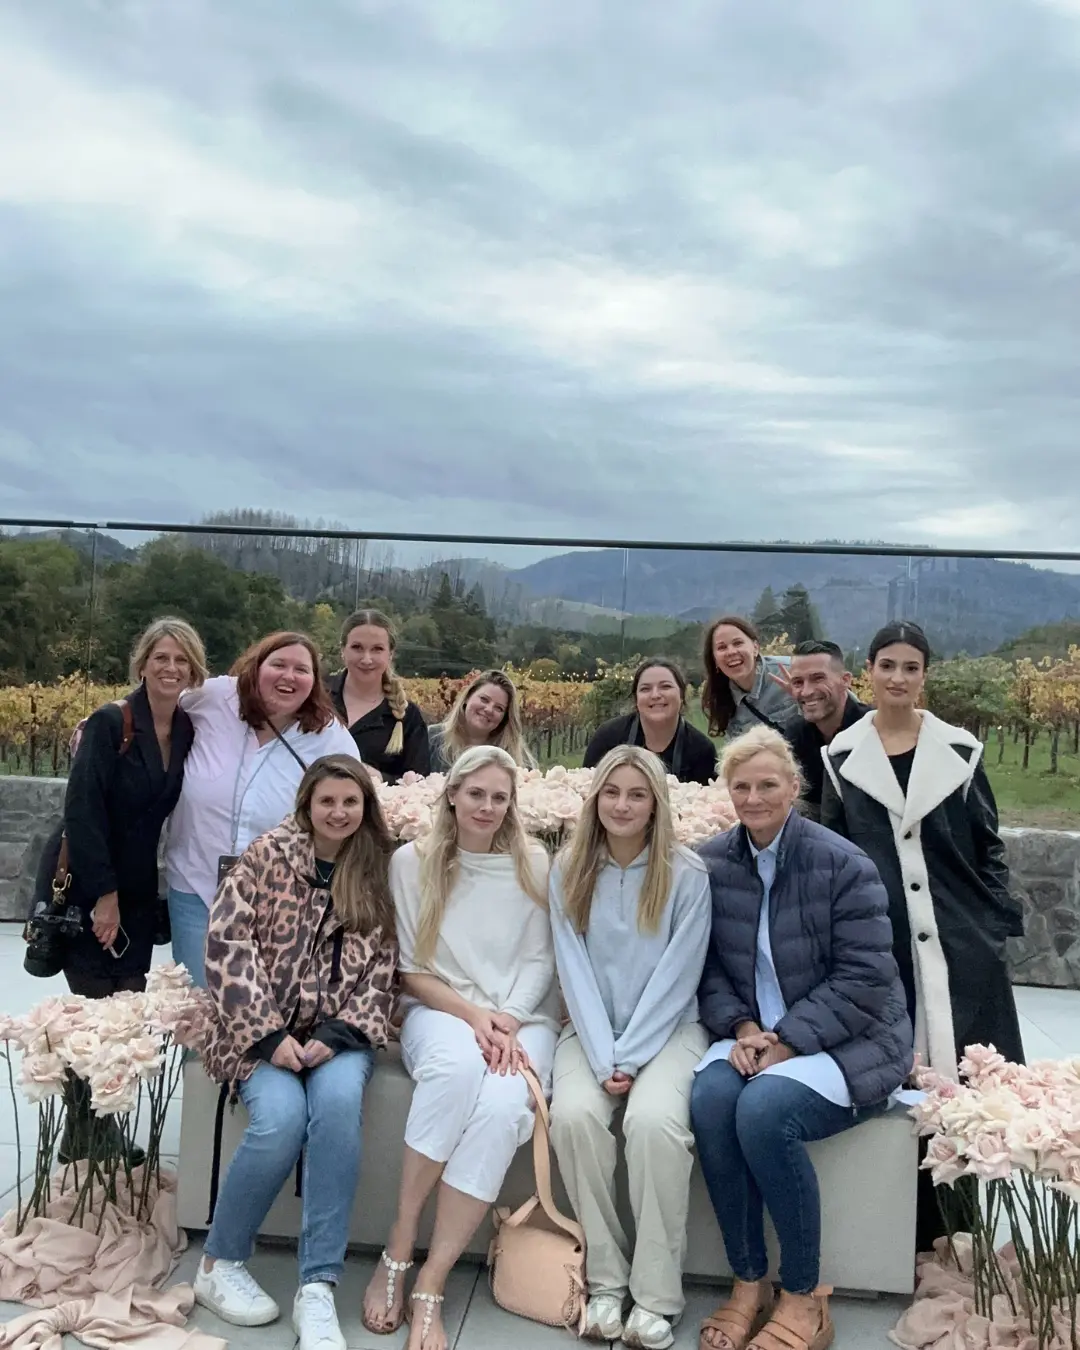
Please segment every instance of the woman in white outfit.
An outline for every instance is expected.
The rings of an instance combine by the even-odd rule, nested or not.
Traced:
[[[516,1070],[527,1064],[548,1084],[558,1027],[558,1004],[550,924],[546,908],[547,854],[526,837],[516,808],[516,763],[506,751],[492,745],[468,749],[451,765],[430,835],[397,851],[389,871],[397,918],[403,995],[402,1058],[416,1085],[407,1124],[397,1218],[365,1297],[364,1324],[375,1333],[392,1333],[402,1322],[405,1304],[402,1276],[410,1268],[422,1208],[438,1184],[434,1232],[409,1300],[412,1326],[407,1350],[447,1350],[441,1311],[445,1281],[499,1192],[516,1150],[532,1135],[533,1117],[528,1087]]]
[[[711,913],[709,881],[704,863],[675,839],[663,764],[643,748],[623,745],[611,750],[598,765],[577,829],[551,871],[549,898],[558,972],[570,1021],[555,1052],[552,1138],[567,1191],[586,1234],[589,1300],[585,1336],[659,1350],[674,1344],[673,1327],[683,1312],[682,1272],[692,1157],[689,1100],[694,1071],[709,1041],[698,1021],[697,991],[710,935]],[[617,1109],[625,1102],[623,1128],[635,1238],[631,1244],[617,1215],[615,1201],[616,1142],[610,1127]],[[634,1305],[623,1323],[627,1294]]]

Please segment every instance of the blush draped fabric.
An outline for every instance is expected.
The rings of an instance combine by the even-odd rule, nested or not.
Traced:
[[[134,1350],[226,1350],[227,1341],[185,1326],[194,1302],[192,1287],[183,1283],[163,1288],[188,1240],[176,1220],[175,1176],[162,1172],[162,1186],[153,1200],[150,1217],[140,1222],[132,1216],[127,1183],[119,1177],[117,1203],[106,1203],[99,1231],[100,1194],[79,1227],[68,1223],[77,1196],[72,1169],[64,1169],[53,1177],[53,1197],[45,1216],[30,1218],[18,1235],[14,1209],[0,1220],[0,1300],[26,1304],[27,1311],[0,1326],[0,1346],[5,1350],[61,1350],[64,1334],[75,1335],[87,1345],[107,1350],[119,1346]],[[141,1169],[134,1170],[133,1183],[138,1191],[141,1184]]]
[[[977,1313],[972,1276],[972,1240],[968,1234],[959,1234],[953,1239],[957,1259],[952,1258],[947,1237],[936,1239],[934,1254],[923,1254],[918,1257],[915,1302],[904,1312],[889,1337],[902,1350],[1039,1350],[1039,1341],[1023,1312],[1026,1303],[1017,1260],[1010,1242],[998,1254],[998,1265],[1006,1279],[1017,1311],[1013,1311],[1007,1296],[1000,1293],[993,1298],[990,1317]],[[1074,1343],[1066,1309],[1055,1310],[1053,1336],[1044,1345],[1044,1350],[1069,1350]]]

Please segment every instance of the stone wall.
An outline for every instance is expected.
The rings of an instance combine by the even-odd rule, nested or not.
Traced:
[[[1010,943],[1014,979],[1016,983],[1080,989],[1080,832],[1021,829],[1004,829],[1014,888],[1025,908],[1026,936]],[[0,920],[23,920],[29,907],[34,875],[43,845],[59,815],[66,783],[59,779],[0,777]]]

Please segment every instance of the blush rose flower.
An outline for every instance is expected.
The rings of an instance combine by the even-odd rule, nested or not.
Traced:
[[[1011,1175],[1012,1169],[1011,1155],[1003,1133],[995,1131],[980,1134],[967,1152],[971,1172],[984,1181],[1005,1179]]]
[[[59,997],[49,996],[17,1021],[17,1038],[23,1049],[29,1053],[47,1053],[56,1048],[67,1033],[71,1024],[71,1011]]]
[[[126,1060],[127,1066],[139,1079],[148,1080],[156,1076],[160,1071],[164,1061],[160,1041],[154,1036],[143,1034],[132,1039],[126,1046],[127,1053]]]
[[[72,1031],[66,1038],[62,1048],[62,1056],[78,1076],[85,1077],[90,1068],[100,1057],[102,1045],[100,1037],[97,1032],[88,1028],[81,1028]]]
[[[130,1111],[136,1103],[138,1092],[138,1080],[132,1073],[129,1066],[117,1064],[107,1064],[90,1074],[91,1104],[96,1114],[107,1115]]]
[[[60,1055],[54,1052],[32,1052],[24,1055],[20,1069],[19,1082],[25,1096],[32,1102],[39,1102],[48,1097],[62,1093],[66,1077],[66,1066]]]
[[[951,1185],[968,1172],[968,1165],[956,1140],[946,1135],[940,1134],[931,1139],[926,1155],[921,1164],[922,1169],[931,1171],[934,1185]]]
[[[190,974],[184,964],[173,961],[151,968],[147,976],[146,986],[147,994],[153,995],[165,992],[184,990],[191,987],[192,983]]]

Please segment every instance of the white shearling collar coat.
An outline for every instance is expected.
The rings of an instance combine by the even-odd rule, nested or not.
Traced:
[[[958,1059],[966,1044],[993,1042],[1007,1058],[1022,1059],[1023,1051],[1004,951],[1005,938],[1022,933],[1021,910],[1012,897],[993,795],[982,765],[982,745],[975,736],[924,711],[906,793],[902,788],[875,727],[875,711],[837,735],[822,752],[826,773],[822,805],[822,823],[849,838],[874,860],[889,893],[895,953],[908,994],[920,1061],[955,1079]]]

